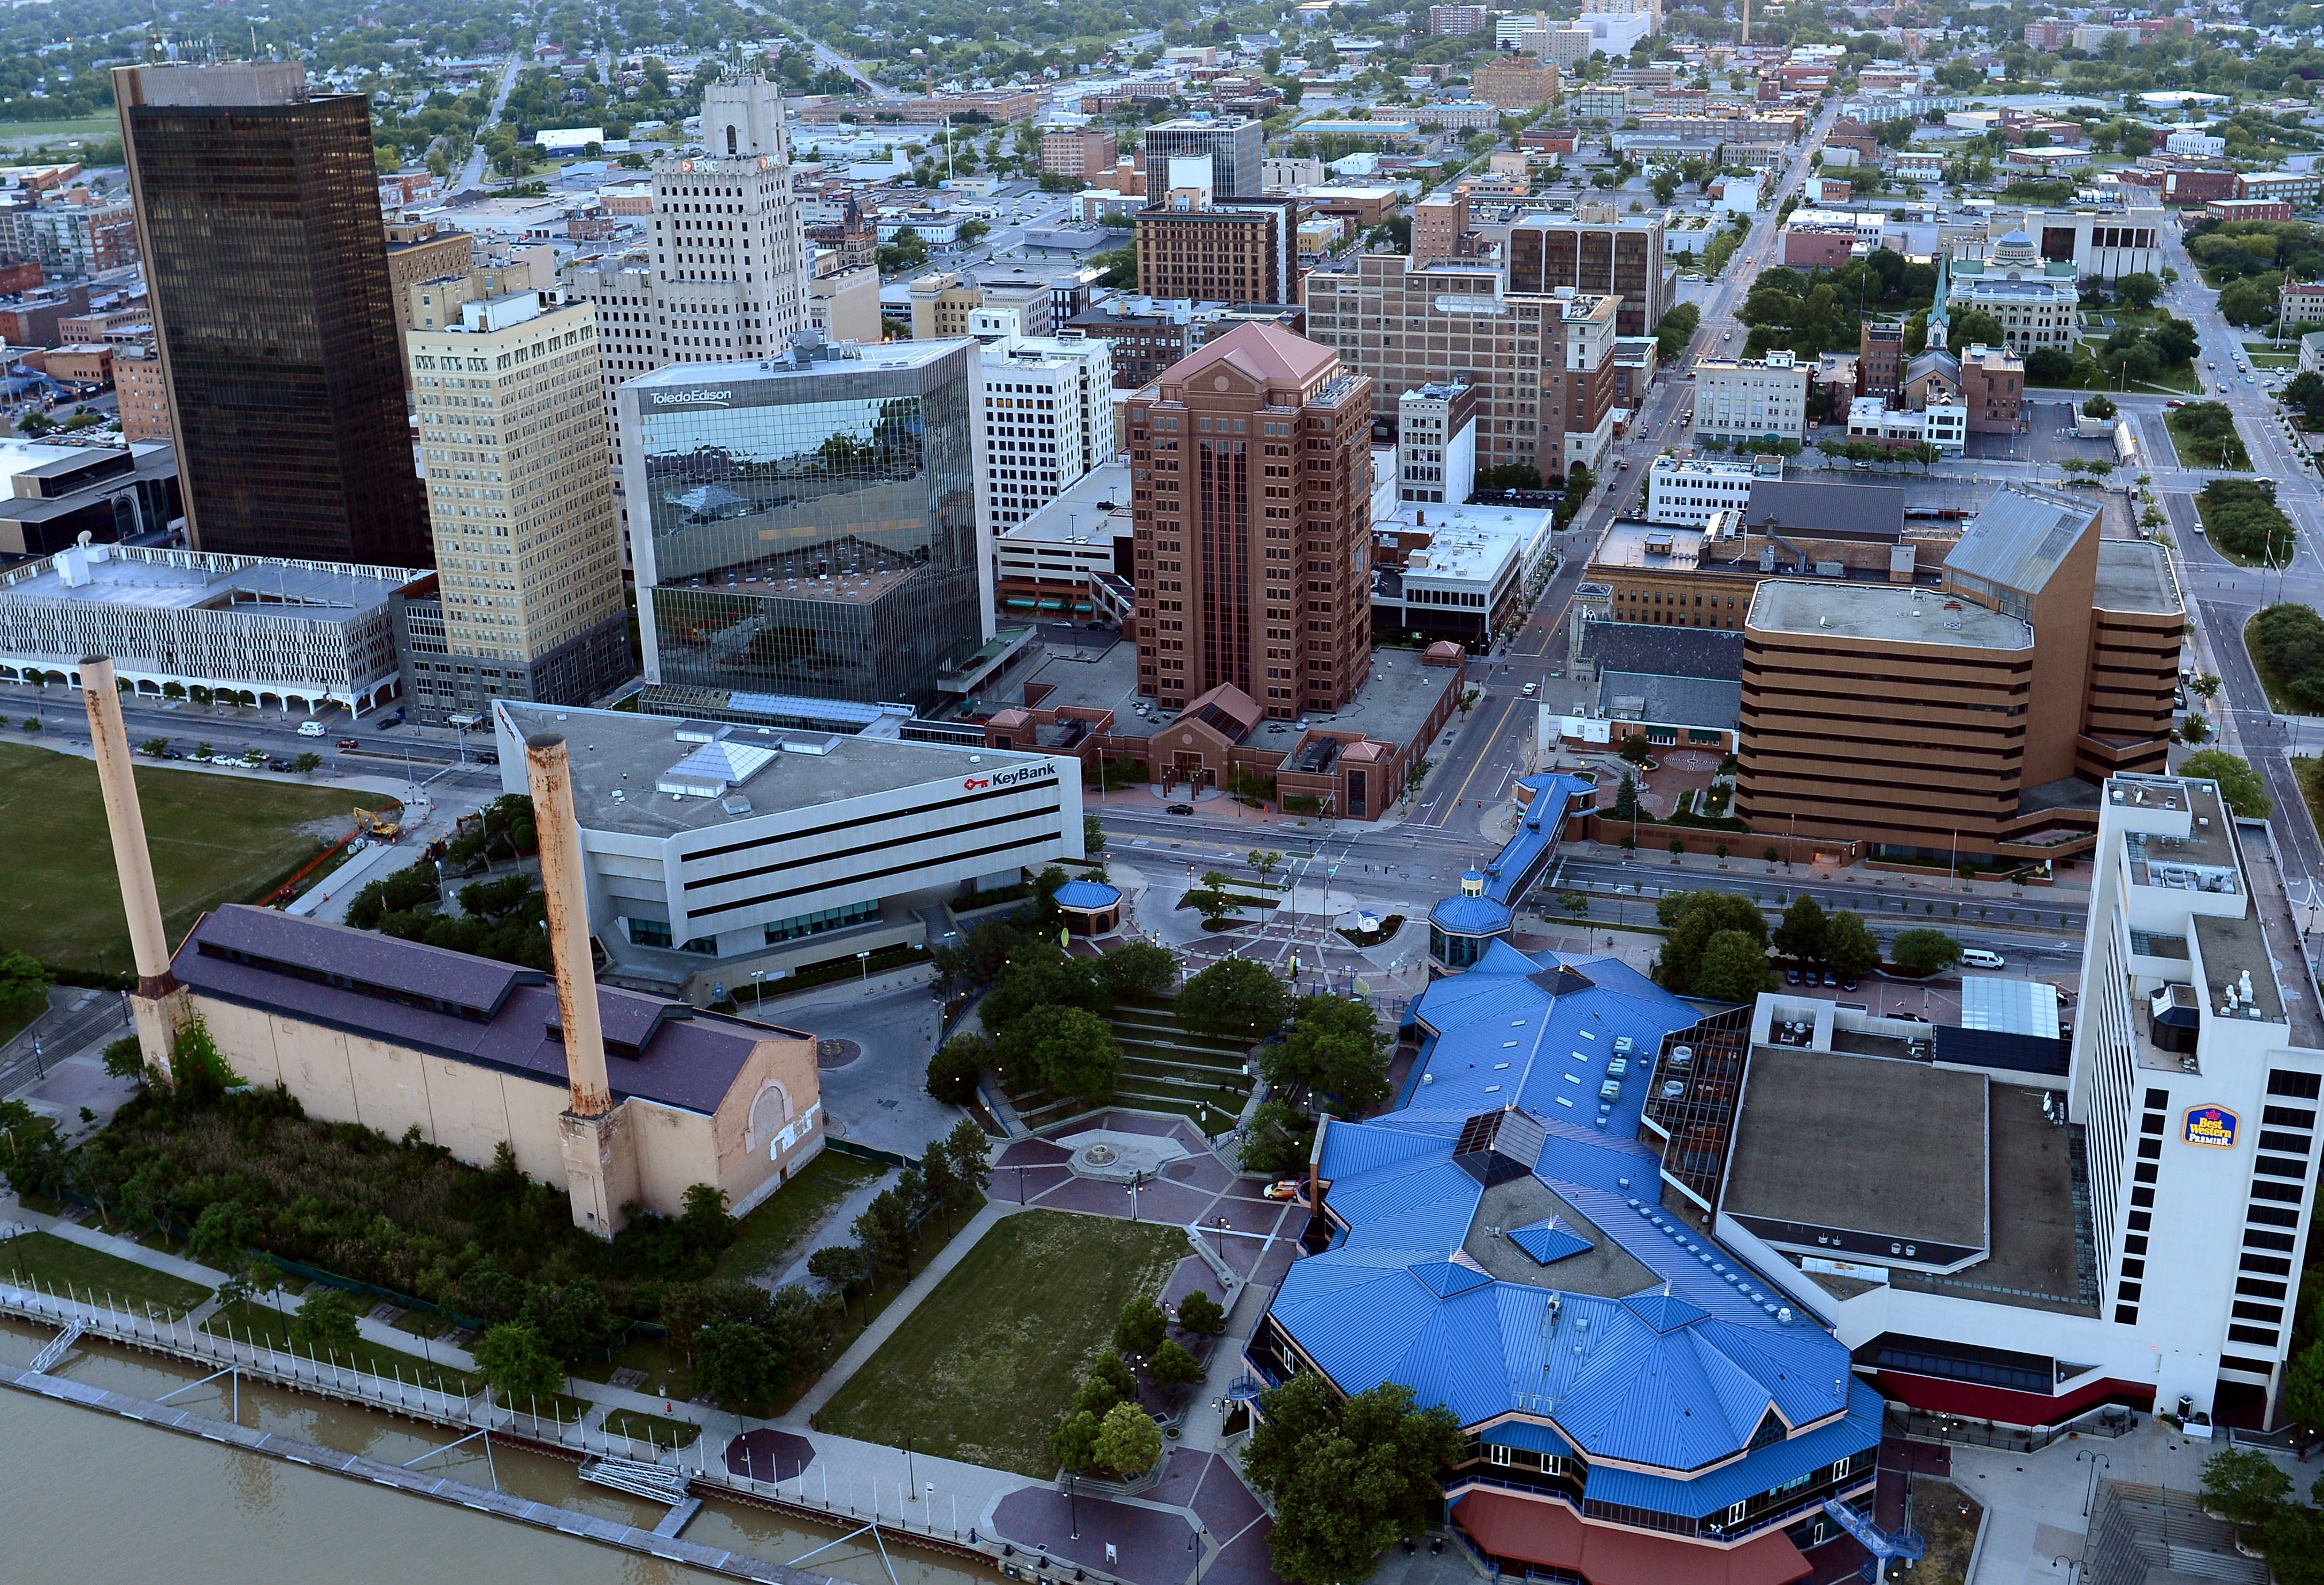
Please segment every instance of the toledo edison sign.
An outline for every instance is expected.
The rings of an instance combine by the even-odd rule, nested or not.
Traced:
[[[2224,1148],[2232,1147],[2236,1141],[2238,1118],[2235,1112],[2218,1106],[2204,1106],[2190,1108],[2184,1115],[2182,1131],[2183,1141],[2191,1145]]]

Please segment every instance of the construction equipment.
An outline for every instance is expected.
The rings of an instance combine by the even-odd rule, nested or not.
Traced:
[[[400,806],[392,805],[375,812],[359,808],[353,810],[356,834],[380,842],[392,843],[397,840],[401,831],[400,819],[402,811]]]

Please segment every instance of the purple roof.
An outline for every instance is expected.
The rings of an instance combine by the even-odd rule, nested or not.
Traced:
[[[247,905],[226,905],[204,917],[181,944],[172,965],[179,980],[199,994],[561,1085],[567,1078],[555,987],[540,971]],[[759,1038],[807,1036],[704,1013],[685,1003],[601,986],[598,994],[613,1092],[706,1115],[715,1111],[734,1083]]]

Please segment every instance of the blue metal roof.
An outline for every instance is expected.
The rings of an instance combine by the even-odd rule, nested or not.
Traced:
[[[1326,1251],[1296,1260],[1271,1304],[1276,1321],[1343,1391],[1395,1381],[1506,1444],[1563,1451],[1562,1438],[1591,1462],[1593,1497],[1602,1460],[1669,1472],[1639,1476],[1638,1503],[1662,1511],[1703,1514],[1736,1499],[1702,1495],[1743,1482],[1752,1494],[1878,1441],[1877,1399],[1868,1422],[1850,1413],[1848,1351],[1730,1254],[1662,1208],[1657,1160],[1636,1137],[1638,1096],[1628,1093],[1603,1131],[1594,1108],[1617,1041],[1628,1041],[1634,1092],[1665,1034],[1697,1022],[1696,1011],[1613,959],[1525,954],[1496,941],[1471,972],[1432,985],[1415,1010],[1425,1035],[1421,1074],[1401,1110],[1367,1124],[1328,1123],[1318,1149],[1327,1209],[1346,1229]],[[1464,1124],[1480,1112],[1523,1109],[1545,1136],[1533,1174],[1575,1214],[1510,1232],[1522,1249],[1537,1241],[1549,1260],[1532,1280],[1497,1281],[1463,1250],[1487,1189],[1452,1157]],[[1638,1262],[1652,1280],[1630,1293],[1561,1285],[1561,1273],[1609,1267],[1578,1255],[1611,1247]],[[1741,1457],[1771,1411],[1787,1426],[1818,1430]]]
[[[1851,1383],[1848,1414],[1839,1420],[1757,1450],[1739,1460],[1690,1479],[1673,1478],[1607,1465],[1593,1465],[1587,1473],[1585,1498],[1702,1518],[1790,1480],[1810,1475],[1878,1442],[1882,1422],[1882,1400],[1877,1391],[1859,1378]],[[1488,1440],[1503,1441],[1497,1427]]]
[[[1075,879],[1065,883],[1057,889],[1053,898],[1059,907],[1087,911],[1111,907],[1120,901],[1121,892],[1109,885],[1085,879]]]
[[[1531,1258],[1540,1265],[1547,1265],[1595,1247],[1592,1242],[1577,1235],[1568,1228],[1555,1226],[1554,1219],[1509,1230],[1506,1236]]]
[[[1458,894],[1440,900],[1430,911],[1428,922],[1443,931],[1455,935],[1486,936],[1510,931],[1514,915],[1509,906],[1489,897]]]
[[[1487,895],[1495,901],[1514,905],[1535,878],[1555,845],[1567,810],[1575,800],[1595,792],[1595,784],[1577,777],[1548,773],[1519,779],[1517,784],[1533,793],[1511,837],[1499,854],[1484,867],[1488,878]]]

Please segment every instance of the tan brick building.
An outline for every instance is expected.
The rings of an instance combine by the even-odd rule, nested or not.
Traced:
[[[2024,359],[2007,348],[1974,345],[1963,350],[1960,357],[1960,385],[1962,400],[1968,411],[1968,428],[1971,433],[2014,433],[2021,430],[2024,378]]]
[[[2141,541],[2101,539],[2097,504],[2067,493],[2013,485],[1999,491],[1946,558],[1939,588],[1770,578],[1758,584],[1747,619],[1736,812],[1762,835],[1786,832],[1854,848],[1865,857],[1941,862],[2051,858],[2085,848],[2097,823],[2098,782],[2120,771],[2161,770],[2167,746],[2184,613],[2181,595],[2163,550]]]
[[[126,441],[165,441],[171,439],[169,388],[161,365],[150,344],[139,343],[118,346],[113,367],[117,405]]]
[[[1505,57],[1485,62],[1476,67],[1472,79],[1471,97],[1503,110],[1526,109],[1547,104],[1558,97],[1560,71],[1554,61],[1537,61],[1517,57]]]
[[[1290,302],[1297,300],[1296,199],[1236,199],[1210,203],[1166,201],[1137,212],[1135,235],[1139,293],[1156,298],[1231,302]]]
[[[1485,263],[1442,263],[1421,266],[1401,254],[1360,254],[1332,270],[1314,270],[1305,279],[1310,337],[1337,350],[1350,367],[1371,377],[1375,416],[1392,421],[1403,391],[1452,378],[1479,389],[1477,466],[1526,463],[1547,477],[1562,477],[1574,461],[1596,469],[1610,440],[1615,401],[1618,299],[1587,292],[1517,294],[1497,266]]]
[[[1111,131],[1089,127],[1062,127],[1045,130],[1040,142],[1039,161],[1043,171],[1077,181],[1113,168],[1119,153],[1116,136]]]
[[[1330,348],[1269,324],[1243,324],[1175,366],[1129,401],[1139,686],[1173,712],[1222,685],[1238,689],[1275,719],[1337,709],[1354,699],[1365,681],[1370,657],[1370,380],[1347,370]]]

